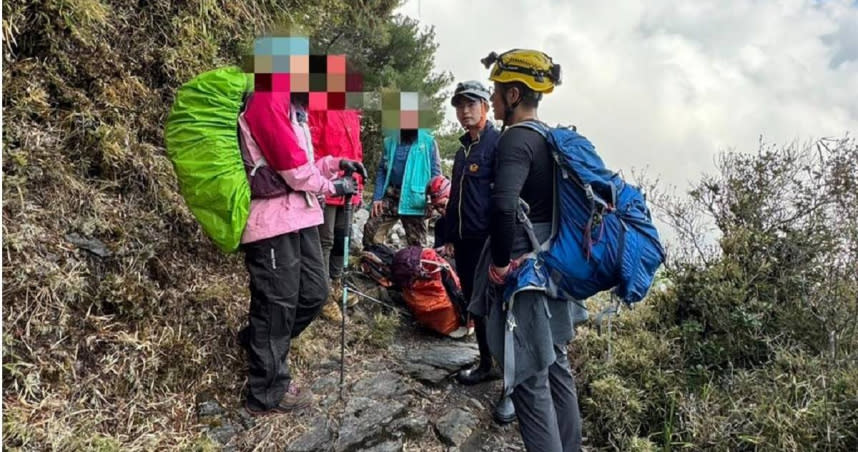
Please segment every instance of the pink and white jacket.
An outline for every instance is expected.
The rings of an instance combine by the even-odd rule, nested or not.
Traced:
[[[309,129],[306,123],[299,123],[292,113],[288,93],[258,91],[248,99],[245,110],[239,119],[239,130],[254,162],[264,156],[268,164],[277,171],[294,191],[280,197],[251,200],[249,217],[240,243],[249,243],[323,224],[323,212],[315,195],[333,195],[335,191],[332,181],[338,174],[340,158],[328,156],[314,162]]]

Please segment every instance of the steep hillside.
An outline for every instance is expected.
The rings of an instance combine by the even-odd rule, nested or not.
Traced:
[[[36,449],[75,449],[115,444],[124,448],[190,445],[199,435],[193,397],[205,389],[220,394],[239,394],[243,372],[233,337],[247,310],[246,277],[240,255],[223,256],[205,238],[178,193],[172,168],[163,150],[163,125],[177,87],[201,71],[236,62],[253,37],[291,23],[306,23],[305,32],[317,34],[315,43],[343,51],[358,45],[364,52],[354,58],[358,69],[381,54],[388,63],[367,74],[368,87],[394,84],[400,78],[436,80],[435,94],[446,78],[432,75],[433,36],[391,13],[397,2],[284,1],[270,2],[46,0],[3,3],[3,255],[4,445]],[[391,53],[398,45],[409,51],[408,60]]]

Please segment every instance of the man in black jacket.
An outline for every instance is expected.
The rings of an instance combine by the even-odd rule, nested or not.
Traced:
[[[517,257],[533,250],[522,224],[517,219],[521,199],[529,205],[528,215],[538,241],[543,242],[549,238],[554,217],[554,161],[546,139],[536,131],[519,125],[526,121],[538,121],[537,110],[543,94],[552,92],[560,80],[560,68],[543,52],[515,49],[500,55],[492,53],[483,63],[492,66],[490,79],[495,82],[492,104],[496,119],[504,120],[504,130],[496,146],[494,187],[491,199],[490,232],[490,251],[484,258],[489,284],[481,283],[487,294],[483,308],[487,313],[487,325],[490,349],[497,359],[504,363],[505,390],[510,391],[524,443],[529,451],[566,452],[579,450],[581,443],[581,424],[574,379],[566,355],[566,344],[574,335],[572,303],[550,298],[542,291],[524,290],[503,301],[516,321],[505,323],[496,306],[509,276],[517,265]],[[479,304],[474,300],[471,311]]]
[[[466,301],[471,299],[475,269],[489,233],[489,220],[492,182],[493,184],[495,147],[500,133],[487,119],[491,92],[479,81],[467,81],[458,84],[450,102],[456,109],[457,118],[466,132],[459,139],[461,146],[455,156],[452,177],[452,188],[444,219],[444,239],[455,257],[456,267]],[[481,317],[474,317],[475,329],[481,358],[477,367],[460,370],[456,378],[462,384],[471,385],[489,380],[492,376],[493,361],[487,344],[485,323]],[[514,421],[514,409],[509,398],[505,397],[496,405],[493,416],[498,423],[505,424]]]

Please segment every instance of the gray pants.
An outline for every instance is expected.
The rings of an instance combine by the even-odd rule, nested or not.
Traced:
[[[324,267],[330,279],[336,279],[341,277],[343,272],[344,246],[344,238],[346,233],[345,218],[345,210],[343,206],[326,205],[324,209],[324,223],[319,226],[319,234],[321,243],[322,255],[324,262]]]
[[[516,411],[522,438],[528,451],[553,452],[576,452],[580,450],[582,439],[581,417],[579,410],[574,377],[571,372],[565,349],[555,346],[557,358],[554,363],[516,386],[511,396]]]

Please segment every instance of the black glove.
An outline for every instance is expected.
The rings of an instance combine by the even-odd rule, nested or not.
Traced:
[[[339,164],[339,168],[345,172],[347,176],[353,173],[358,173],[363,177],[363,181],[368,179],[368,174],[364,166],[361,162],[345,159],[341,159]]]
[[[353,178],[349,176],[345,176],[347,177],[340,178],[333,181],[334,186],[335,190],[336,196],[341,196],[352,195],[357,193],[357,185]]]

